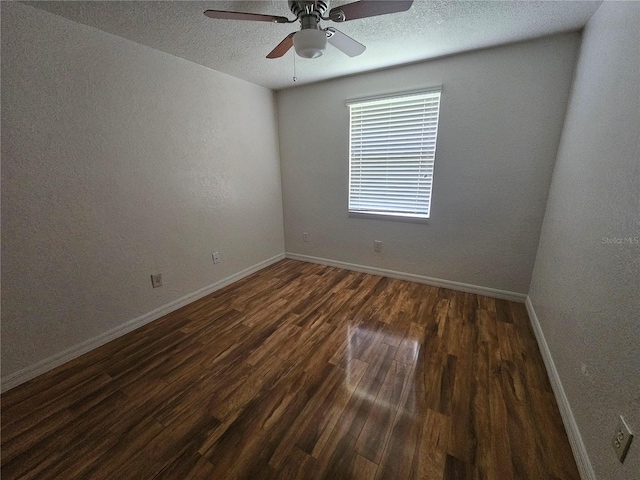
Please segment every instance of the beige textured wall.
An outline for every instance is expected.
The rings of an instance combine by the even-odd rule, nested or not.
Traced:
[[[11,2],[2,2],[2,374],[3,378],[182,297],[283,252],[283,227],[275,98],[274,92],[34,8]],[[156,272],[163,273],[164,287],[152,290],[149,275]],[[210,255],[219,251],[223,262],[214,267]]]
[[[640,432],[640,18],[640,2],[604,2],[585,29],[576,75],[553,178],[529,295],[543,331],[596,475],[598,479],[637,480],[640,476],[640,442],[637,435],[624,465],[619,463],[610,444],[619,414],[623,415],[636,435]]]
[[[278,99],[286,246],[288,252],[520,293],[528,291],[550,181],[568,98],[579,42],[579,34],[568,34],[535,41],[474,52],[428,62],[345,78],[278,92]],[[434,177],[431,217],[428,225],[348,217],[348,143],[349,113],[344,100],[439,86],[443,86]],[[383,240],[383,253],[373,253],[373,240]],[[302,231],[309,232],[309,243],[303,243]]]

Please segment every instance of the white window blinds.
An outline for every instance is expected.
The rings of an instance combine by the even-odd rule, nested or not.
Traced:
[[[349,212],[419,218],[429,218],[441,90],[430,91],[378,99],[349,102],[350,114],[350,166],[349,189]]]

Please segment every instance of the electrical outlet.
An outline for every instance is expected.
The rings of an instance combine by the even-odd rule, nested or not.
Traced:
[[[374,243],[374,252],[381,252],[382,250],[382,241],[375,240]]]
[[[151,275],[152,287],[155,288],[161,287],[163,285],[162,281],[162,277],[161,273],[157,273],[159,274],[153,274]]]
[[[581,372],[585,379],[586,379],[593,384],[595,384],[596,380],[592,374],[590,366],[586,364],[582,363],[581,366]]]
[[[218,252],[214,252],[212,255],[214,265],[220,263],[220,256]]]
[[[619,420],[615,432],[614,436],[612,439],[612,445],[620,462],[623,463],[626,456],[633,438],[633,435],[622,416],[619,416]]]
[[[309,236],[308,232],[303,232],[303,240],[305,243],[308,242],[308,234]]]
[[[582,363],[581,366],[581,372],[584,377],[589,378],[589,373],[588,368],[586,364]]]

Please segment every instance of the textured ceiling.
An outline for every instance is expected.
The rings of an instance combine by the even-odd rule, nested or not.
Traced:
[[[297,82],[293,82],[294,57],[293,49],[280,59],[269,60],[264,57],[287,35],[298,29],[298,24],[276,24],[261,22],[214,20],[202,15],[207,8],[279,15],[291,17],[286,0],[256,1],[239,1],[62,1],[25,3],[194,62],[224,73],[273,89],[278,89],[366,71],[414,62],[465,51],[534,38],[559,32],[577,30],[583,27],[599,5],[600,1],[438,1],[416,0],[410,11],[341,23],[323,22],[323,26],[334,26],[367,46],[367,50],[359,57],[350,58],[329,45],[325,55],[317,59],[295,58]],[[330,3],[330,8],[351,1],[335,0]]]

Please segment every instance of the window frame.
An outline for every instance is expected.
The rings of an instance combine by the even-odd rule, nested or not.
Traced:
[[[375,219],[428,224],[430,219],[433,196],[433,184],[435,173],[435,165],[439,125],[442,101],[442,85],[418,90],[397,92],[371,97],[348,99],[345,103],[349,110],[349,130],[348,193],[347,206],[348,216],[352,218]],[[435,117],[435,127],[434,138],[432,167],[430,179],[431,183],[428,195],[427,214],[380,211],[365,211],[352,209],[352,177],[353,173],[352,160],[353,149],[352,145],[353,123],[353,113],[352,106],[361,106],[369,103],[401,101],[416,96],[425,96],[438,94],[437,111]]]

